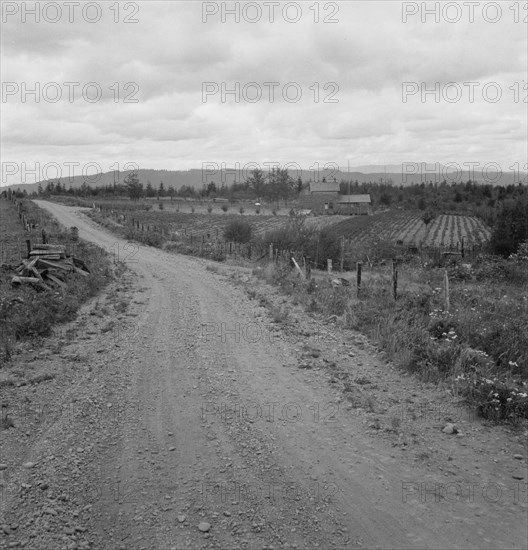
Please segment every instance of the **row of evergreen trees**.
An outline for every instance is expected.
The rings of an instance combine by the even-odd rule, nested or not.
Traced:
[[[199,189],[184,185],[176,189],[172,185],[167,188],[162,180],[155,187],[150,181],[140,182],[136,173],[129,173],[124,182],[111,185],[92,187],[85,183],[77,188],[68,187],[60,181],[49,181],[44,185],[38,185],[37,196],[64,195],[87,197],[117,197],[128,196],[133,199],[162,197],[209,198],[219,197],[235,200],[240,199],[274,201],[296,199],[300,193],[309,188],[311,181],[294,180],[286,170],[277,169],[267,173],[255,169],[245,181],[219,185],[212,181]],[[524,200],[527,196],[527,186],[519,184],[505,187],[479,184],[470,180],[464,183],[424,183],[405,186],[395,186],[391,182],[351,181],[341,180],[340,185],[340,194],[370,194],[373,205],[380,208],[429,209],[437,213],[444,211],[473,213],[485,217],[484,213],[485,209],[493,209],[506,200]],[[488,223],[493,220],[485,219]]]

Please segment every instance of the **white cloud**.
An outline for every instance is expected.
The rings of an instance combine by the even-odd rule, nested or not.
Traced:
[[[277,10],[276,22],[222,23],[219,14],[202,23],[202,2],[140,2],[135,24],[114,23],[109,3],[101,3],[102,21],[91,24],[78,19],[73,23],[22,22],[12,15],[2,27],[2,82],[19,86],[51,83],[80,82],[75,103],[69,103],[63,86],[63,101],[53,104],[42,99],[36,104],[29,94],[25,103],[18,92],[2,104],[2,157],[13,162],[92,160],[106,166],[132,159],[145,167],[172,169],[198,167],[202,161],[239,162],[274,160],[310,166],[313,162],[398,163],[409,158],[432,162],[494,161],[506,166],[526,162],[527,109],[526,98],[527,35],[525,25],[513,23],[513,14],[505,9],[498,24],[485,23],[476,7],[476,23],[422,23],[418,14],[403,23],[400,2],[340,2],[337,24],[314,24],[311,3],[303,3],[303,16],[297,24],[285,23]],[[456,82],[468,93],[467,82],[477,82],[475,102],[470,102],[467,93],[457,103],[436,102],[430,94],[424,104],[419,92],[402,102],[403,82],[431,87]],[[262,87],[263,99],[257,103],[221,101],[221,93],[202,101],[203,82],[225,83],[228,88],[254,81]],[[97,82],[104,93],[100,102],[90,103],[80,97],[80,89],[89,82]],[[302,90],[302,100],[292,104],[281,97],[282,86],[295,80]],[[491,81],[499,84],[504,96],[495,104],[482,97],[481,88]],[[137,83],[136,103],[123,104],[125,83]],[[323,102],[329,91],[321,88],[328,82],[338,83],[337,104]],[[268,103],[265,82],[279,82],[275,103]],[[314,103],[313,83],[320,83],[319,103]],[[321,19],[330,15],[325,3],[319,3]],[[120,102],[114,103],[117,82]]]

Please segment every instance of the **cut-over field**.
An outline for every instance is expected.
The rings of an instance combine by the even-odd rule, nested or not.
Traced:
[[[330,229],[337,239],[342,236],[349,240],[363,242],[374,238],[400,244],[430,247],[456,247],[462,244],[481,244],[490,238],[490,229],[477,217],[441,214],[426,225],[419,212],[388,211],[370,216],[329,216],[307,217],[305,226],[320,229]],[[179,235],[205,236],[209,238],[222,237],[224,227],[230,222],[241,217],[237,214],[195,214],[151,211],[149,212],[135,212],[133,217],[141,223],[165,227],[171,233]],[[254,236],[260,236],[287,223],[289,218],[273,216],[243,216],[252,226]]]
[[[490,239],[490,230],[479,218],[472,216],[445,214],[438,215],[427,224],[422,220],[423,212],[411,211],[389,210],[368,216],[347,216],[339,215],[306,217],[305,227],[328,231],[337,239],[344,236],[347,241],[361,243],[379,240],[395,244],[431,248],[458,248],[462,245],[481,245]],[[117,223],[130,224],[132,220],[143,225],[145,230],[162,229],[169,238],[196,237],[203,237],[207,240],[222,239],[224,230],[228,223],[242,217],[251,224],[254,238],[258,238],[271,231],[287,224],[291,218],[287,216],[256,215],[254,211],[245,212],[242,216],[231,208],[227,212],[195,213],[180,212],[170,209],[165,210],[143,209],[125,211],[118,207],[110,215]],[[103,214],[109,215],[108,207],[103,204]]]

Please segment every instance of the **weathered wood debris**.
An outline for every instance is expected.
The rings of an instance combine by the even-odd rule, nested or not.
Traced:
[[[20,265],[15,268],[16,275],[12,278],[11,283],[16,286],[27,283],[33,284],[45,289],[49,289],[53,287],[65,287],[68,276],[75,273],[86,277],[91,272],[82,260],[66,253],[66,247],[63,245],[51,244],[37,244],[32,247],[28,244],[28,258],[22,261]]]

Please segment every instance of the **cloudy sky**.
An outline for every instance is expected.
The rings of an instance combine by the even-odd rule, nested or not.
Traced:
[[[131,162],[142,168],[175,169],[202,168],[202,164],[295,163],[306,169],[327,163],[348,166],[395,164],[412,161],[434,163],[498,163],[504,170],[527,163],[527,48],[526,2],[484,2],[472,7],[441,2],[438,15],[424,12],[421,2],[378,1],[310,2],[185,2],[177,1],[103,2],[39,2],[37,22],[34,2],[2,2],[1,74],[2,82],[2,185],[26,183],[54,176],[57,164],[64,178],[69,170],[93,172],[96,165],[106,172]]]

